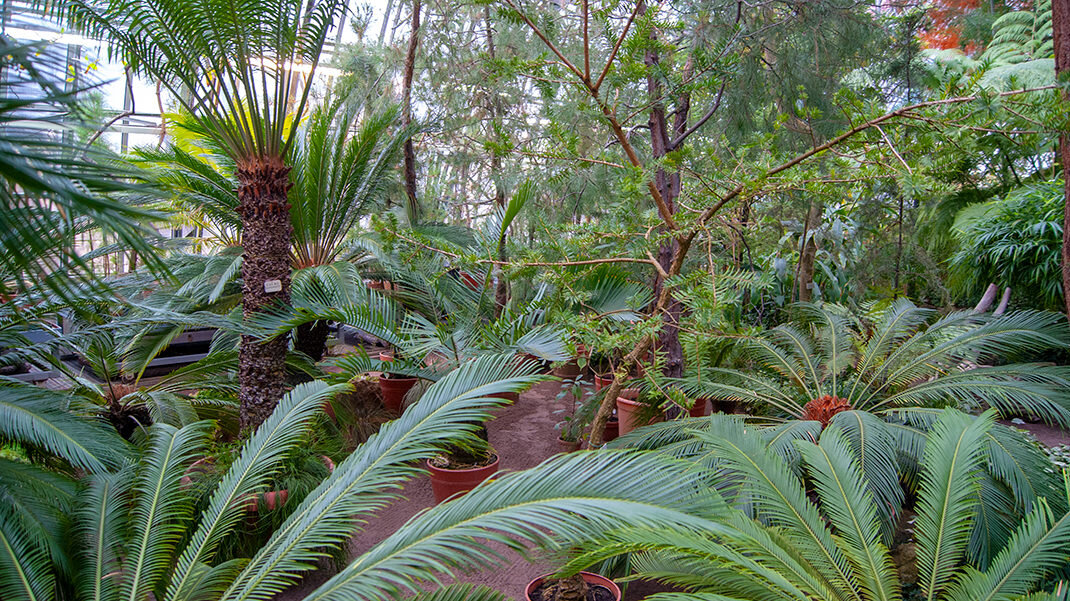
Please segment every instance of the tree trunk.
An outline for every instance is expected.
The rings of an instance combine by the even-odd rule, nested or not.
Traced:
[[[813,233],[820,227],[823,208],[821,202],[816,202],[811,205],[806,218],[801,244],[797,278],[798,300],[802,302],[808,302],[812,299],[814,267],[817,249],[817,245]]]
[[[402,95],[402,122],[405,127],[412,123],[411,92],[416,54],[419,43],[421,0],[413,0],[411,28],[410,37],[404,67]],[[404,143],[404,171],[405,187],[410,209],[410,219],[414,222],[418,222],[420,215],[420,207],[417,195],[417,180],[413,140],[409,136]]]
[[[672,133],[669,131],[659,71],[660,56],[654,49],[646,51],[645,62],[649,70],[647,78],[648,96],[652,102],[648,122],[651,135],[652,153],[654,161],[661,161],[670,151],[671,135],[677,136],[686,131],[691,98],[685,91],[677,100]],[[679,336],[679,325],[683,310],[682,302],[670,296],[663,313],[663,325],[658,336],[658,350],[665,355],[666,361],[663,373],[667,377],[681,377],[683,373],[683,351]],[[668,172],[660,166],[655,175],[655,183],[671,214],[675,215],[676,209],[675,200],[681,194],[681,177],[679,171]],[[662,243],[658,250],[658,261],[664,271],[668,272],[679,245],[674,238]],[[655,299],[661,295],[664,278],[658,273],[654,280],[653,290]],[[691,67],[690,60],[685,70],[684,80]],[[652,32],[651,37],[656,41],[656,32]]]
[[[491,270],[491,280],[495,282],[495,316],[500,316],[508,301],[508,283],[500,265],[494,265]],[[490,169],[495,188],[494,207],[504,209],[506,202],[505,194],[501,182],[501,160],[497,149],[491,148]],[[488,106],[493,132],[498,132],[503,109],[500,98],[493,90],[488,89],[489,106]],[[488,55],[491,61],[496,60],[493,32],[489,11],[485,16]],[[498,240],[497,261],[506,261],[506,235],[504,230]]]
[[[295,350],[302,352],[317,362],[323,359],[326,352],[326,343],[329,336],[328,322],[320,320],[309,323],[301,324],[296,330],[296,337],[294,341],[294,346]]]
[[[1064,132],[1059,135],[1059,153],[1064,181],[1064,221],[1062,251],[1062,283],[1067,312],[1070,317],[1070,137]],[[1056,78],[1064,82],[1070,69],[1070,0],[1052,0],[1053,20],[1052,24],[1054,42]],[[1070,96],[1063,90],[1063,102],[1070,102]]]
[[[243,259],[242,268],[243,290],[242,302],[243,316],[247,319],[275,303],[289,303],[291,265],[290,248],[292,231],[287,194],[290,184],[288,176],[290,169],[278,158],[245,159],[237,168],[239,206],[237,210],[242,217]],[[239,357],[239,383],[240,423],[243,430],[255,428],[269,416],[286,389],[285,360],[289,339],[285,335],[266,343],[250,336],[242,336]]]

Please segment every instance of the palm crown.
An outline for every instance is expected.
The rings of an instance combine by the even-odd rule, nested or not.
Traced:
[[[836,412],[853,409],[889,414],[911,407],[941,406],[951,400],[967,407],[986,402],[1006,415],[1032,414],[1059,425],[1070,426],[1070,372],[1066,367],[1032,363],[977,367],[986,362],[1017,358],[1042,351],[1065,348],[1068,340],[1064,319],[1058,314],[1026,311],[995,317],[958,311],[941,317],[935,311],[917,307],[903,298],[871,318],[854,318],[846,309],[833,305],[796,304],[797,319],[762,333],[741,338],[743,357],[757,369],[703,368],[699,374],[681,382],[683,389],[697,396],[738,400],[768,406],[782,415],[825,422]]]

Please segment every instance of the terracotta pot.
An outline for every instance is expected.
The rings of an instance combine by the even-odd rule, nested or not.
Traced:
[[[189,467],[185,469],[183,475],[180,480],[180,487],[187,488],[192,485],[195,477],[199,477],[209,473],[214,468],[214,458],[209,456],[198,460],[192,463]]]
[[[471,290],[476,291],[480,289],[480,284],[476,277],[471,274],[467,272],[460,272],[460,278],[463,284]]]
[[[397,415],[402,414],[402,403],[405,396],[417,383],[418,378],[380,378],[379,383],[382,394],[384,407],[389,411]]]
[[[618,397],[633,401],[638,399],[640,392],[639,388],[622,388],[618,394]]]
[[[688,412],[690,417],[703,417],[709,415],[710,402],[706,399],[697,399],[692,407]]]
[[[581,576],[588,585],[596,585],[604,587],[610,591],[614,596],[615,601],[620,601],[622,594],[618,586],[611,580],[600,575],[588,572],[580,572]],[[533,596],[534,591],[548,578],[552,577],[553,573],[538,577],[530,582],[525,589],[525,598],[529,601],[534,601]]]
[[[596,374],[594,377],[594,387],[596,391],[606,388],[612,385],[614,378],[613,374],[602,375]]]
[[[392,362],[394,359],[394,355],[393,351],[379,351],[379,360],[383,362]]]
[[[570,361],[570,362],[554,368],[552,372],[554,376],[564,379],[574,379],[580,375],[581,371],[578,365],[575,361]]]
[[[385,286],[384,282],[380,280],[370,280],[366,282],[368,288],[379,290],[384,290]]]
[[[619,423],[619,434],[622,436],[639,427],[647,425],[655,420],[649,420],[645,422],[640,422],[638,415],[646,405],[637,401],[621,397],[617,398],[617,412]]]
[[[253,494],[247,495],[243,498],[244,508],[248,513],[254,513],[258,510],[260,501],[262,500],[266,509],[273,510],[284,505],[288,499],[288,489],[280,489],[282,490],[269,491],[259,494]],[[329,473],[333,473],[335,466],[334,461],[324,454],[321,458]]]
[[[558,447],[561,453],[569,453],[578,451],[581,445],[580,441],[568,441],[564,440],[559,437],[557,440]]]
[[[611,441],[619,436],[619,419],[615,416],[609,419],[606,423],[604,431],[603,440],[605,442]]]
[[[499,460],[497,456],[492,464],[480,467],[464,469],[444,469],[433,466],[429,460],[427,464],[430,474],[432,489],[436,502],[440,503],[456,495],[463,494],[471,490],[498,471]]]

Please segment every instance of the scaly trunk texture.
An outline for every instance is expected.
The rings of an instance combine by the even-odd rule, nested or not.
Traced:
[[[402,119],[403,125],[407,126],[412,123],[411,108],[411,93],[415,61],[419,40],[421,0],[413,0],[411,30],[404,67],[402,95],[403,111]],[[405,188],[410,206],[410,212],[414,219],[419,219],[420,208],[417,193],[417,179],[414,148],[412,138],[408,137],[404,143],[404,170]]]
[[[288,176],[290,170],[280,159],[268,157],[242,161],[237,168],[239,206],[237,210],[243,221],[243,261],[242,265],[243,293],[243,316],[247,319],[275,303],[289,303],[291,266],[290,251],[292,232],[287,195],[290,184]],[[240,423],[243,430],[255,428],[268,417],[286,390],[285,361],[289,337],[283,336],[267,343],[250,336],[242,336],[239,357],[239,383]],[[278,291],[274,291],[274,281],[278,281]]]
[[[1062,281],[1067,313],[1070,318],[1070,137],[1064,131],[1059,138],[1059,153],[1064,181],[1064,222],[1062,250]],[[1070,69],[1070,0],[1052,0],[1053,18],[1053,34],[1056,78],[1064,82]],[[1070,102],[1070,97],[1063,91],[1063,102]]]
[[[314,322],[302,324],[296,329],[296,337],[294,341],[294,349],[307,355],[317,362],[323,359],[326,351],[326,343],[329,336],[328,322],[320,320]]]

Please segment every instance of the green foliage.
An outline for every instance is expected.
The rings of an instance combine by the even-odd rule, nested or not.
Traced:
[[[1057,180],[1026,185],[1013,190],[1004,197],[964,209],[959,213],[954,230],[959,247],[949,260],[951,278],[949,282],[959,297],[966,302],[980,297],[989,283],[1010,287],[1013,299],[1023,299],[1022,304],[1052,310],[1063,309],[1063,300],[1060,263],[1063,226],[1063,183]]]
[[[881,526],[862,461],[838,427],[828,427],[818,440],[801,439],[793,442],[800,467],[744,428],[738,419],[714,416],[705,431],[695,434],[707,452],[694,455],[695,469],[718,473],[723,500],[712,503],[718,510],[702,529],[674,528],[667,531],[638,527],[621,530],[586,545],[571,568],[631,552],[635,578],[652,578],[684,588],[685,592],[655,595],[651,599],[679,600],[772,599],[901,600],[907,597],[893,565],[893,551],[880,534]],[[942,600],[991,599],[1017,600],[1060,595],[1064,583],[1051,583],[1062,568],[1061,550],[1070,540],[1070,520],[1064,492],[1055,490],[1049,500],[1062,508],[1054,510],[1042,499],[1000,542],[992,563],[983,568],[965,559],[987,433],[994,428],[990,412],[976,419],[953,410],[942,410],[931,431],[916,506],[917,517],[914,531],[902,530],[895,551],[916,547],[922,590],[926,598]]]

